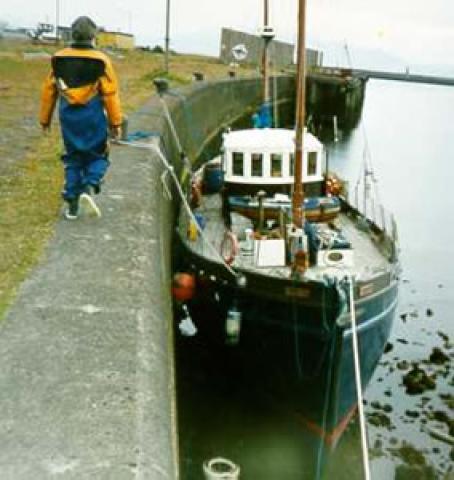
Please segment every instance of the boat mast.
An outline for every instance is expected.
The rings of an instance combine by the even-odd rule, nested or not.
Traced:
[[[292,201],[292,217],[294,226],[302,229],[304,216],[304,194],[302,182],[303,180],[303,161],[304,147],[303,143],[304,137],[305,105],[305,79],[306,75],[305,34],[305,24],[306,0],[299,0],[298,23],[297,56],[296,96],[295,140],[294,186]]]
[[[264,42],[264,46],[262,56],[262,65],[263,81],[264,85],[263,90],[263,102],[259,110],[255,116],[254,123],[256,128],[270,128],[272,125],[272,116],[270,102],[268,71],[268,48],[270,43],[274,37],[274,31],[272,27],[268,25],[269,18],[268,11],[268,0],[264,0],[264,24],[261,30],[261,35]]]
[[[264,35],[266,33],[269,21],[269,11],[268,0],[264,0],[264,25],[262,34],[264,39],[264,46],[262,58],[262,67],[264,82],[263,100],[265,104],[269,103],[269,90],[268,67],[268,47],[271,39]]]

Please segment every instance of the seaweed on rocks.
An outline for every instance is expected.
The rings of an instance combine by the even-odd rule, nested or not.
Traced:
[[[389,404],[382,404],[378,401],[375,400],[370,403],[370,405],[373,409],[377,410],[381,410],[387,413],[389,413],[393,410],[391,405]]]
[[[433,376],[429,376],[425,371],[416,364],[415,363],[413,367],[409,372],[403,376],[403,383],[406,388],[406,393],[410,395],[417,395],[422,393],[428,390],[434,390],[436,386],[436,382]]]
[[[410,363],[408,361],[404,360],[397,362],[397,364],[396,365],[399,370],[408,370],[406,369],[410,368]]]
[[[408,410],[408,408],[405,412],[405,415],[411,418],[418,418],[420,415],[420,413],[414,410]]]
[[[411,444],[404,441],[400,447],[392,448],[388,449],[392,455],[398,458],[408,465],[413,466],[422,466],[426,465],[426,460],[423,452],[419,450]]]
[[[430,363],[438,365],[442,365],[450,360],[450,358],[443,350],[438,347],[434,347],[430,355],[429,360]]]
[[[440,393],[439,396],[443,401],[444,403],[449,409],[454,411],[454,395],[453,395],[449,393]]]
[[[377,427],[381,427],[385,428],[389,430],[396,428],[394,427],[393,426],[391,420],[387,414],[377,411],[373,412],[370,412],[366,414],[368,422],[373,425]]]
[[[432,466],[426,465],[422,466],[418,466],[398,465],[395,472],[394,480],[436,480],[439,478],[436,472]]]

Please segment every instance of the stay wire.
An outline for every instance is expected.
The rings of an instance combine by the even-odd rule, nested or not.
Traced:
[[[361,118],[360,127],[363,138],[364,143],[363,158],[363,169],[366,169],[370,173],[372,181],[374,192],[378,205],[382,206],[378,184],[377,180],[375,176],[371,152],[365,122],[363,118]],[[348,66],[352,71],[353,67],[353,63],[351,54],[346,40],[344,40],[344,46],[346,53]],[[362,179],[363,175],[360,171],[356,184],[355,189],[357,191],[361,182],[361,177]],[[364,190],[367,186],[363,185]]]

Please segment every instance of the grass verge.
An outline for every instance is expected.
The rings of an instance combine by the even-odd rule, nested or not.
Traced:
[[[0,236],[1,240],[0,255],[0,320],[14,298],[18,287],[25,278],[31,267],[38,261],[51,234],[60,208],[60,193],[62,181],[62,170],[59,157],[59,150],[56,132],[38,141],[34,153],[29,153],[24,161],[17,165],[11,173],[0,177]]]

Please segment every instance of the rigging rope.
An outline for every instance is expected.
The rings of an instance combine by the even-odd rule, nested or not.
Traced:
[[[232,268],[225,262],[223,257],[207,238],[199,223],[195,217],[189,204],[179,181],[175,173],[174,167],[169,163],[158,146],[150,143],[130,142],[118,140],[119,141],[115,141],[116,144],[128,146],[136,148],[150,150],[157,154],[163,165],[174,181],[176,188],[189,217],[194,224],[200,236],[204,242],[220,261],[223,266],[237,279],[242,276]]]
[[[370,470],[368,449],[366,428],[363,405],[363,399],[361,377],[357,332],[356,316],[354,300],[354,280],[353,276],[349,275],[349,300],[351,320],[353,353],[356,389],[361,438],[362,455],[364,475],[365,480],[370,480]]]
[[[374,170],[371,152],[368,139],[365,122],[363,117],[361,117],[360,128],[363,138],[364,143],[363,158],[363,172],[360,172],[355,186],[355,192],[356,206],[359,211],[358,192],[362,178],[364,182],[363,188],[365,194],[367,188],[365,176],[370,175],[375,197],[380,208],[382,209],[383,205],[381,201],[378,185]],[[353,71],[353,60],[346,40],[344,40],[344,46],[346,53],[348,67]],[[375,223],[375,206],[373,206],[372,218]],[[381,228],[386,229],[386,225],[384,223],[384,219],[382,219],[383,224]],[[365,211],[363,213],[367,218],[367,212]],[[364,171],[368,173],[364,176]]]

